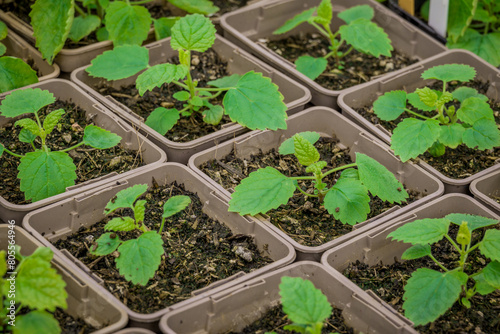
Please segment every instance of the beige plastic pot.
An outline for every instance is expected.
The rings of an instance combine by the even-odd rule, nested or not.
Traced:
[[[240,158],[246,158],[261,151],[265,153],[280,146],[283,141],[291,137],[296,133],[306,131],[315,131],[326,137],[335,137],[339,139],[342,145],[350,149],[349,155],[354,160],[356,152],[367,154],[382,164],[398,178],[407,188],[422,192],[426,196],[404,207],[397,205],[384,213],[365,222],[356,225],[353,231],[336,239],[327,241],[323,245],[314,247],[301,245],[290,236],[269,221],[267,215],[259,215],[252,219],[264,222],[267,226],[283,236],[297,250],[297,259],[318,261],[324,251],[342,243],[357,235],[435,198],[440,196],[444,190],[442,183],[421,168],[411,163],[403,163],[390,152],[388,147],[380,142],[349,120],[334,110],[324,107],[313,107],[291,116],[287,122],[288,126],[287,130],[269,131],[254,131],[217,146],[194,155],[189,161],[189,167],[215,187],[229,199],[232,189],[225,189],[219,184],[199,169],[200,165],[211,160],[220,160],[231,153]]]
[[[144,119],[133,112],[127,107],[109,96],[104,97],[92,88],[96,83],[107,82],[103,79],[91,77],[85,70],[85,66],[74,71],[71,76],[72,80],[93,96],[104,103],[117,114],[138,129],[166,152],[170,161],[186,164],[190,156],[207,148],[215,146],[219,143],[234,137],[249,130],[236,123],[229,123],[220,130],[210,134],[185,143],[177,142],[168,139],[144,124]],[[287,113],[290,115],[303,109],[305,104],[310,100],[311,94],[306,88],[290,79],[237,47],[218,35],[212,47],[220,57],[228,62],[228,73],[233,74],[243,74],[249,71],[261,72],[265,76],[271,78],[272,82],[278,85],[280,91],[288,108]],[[150,65],[162,64],[179,53],[170,47],[170,37],[147,45],[150,56]],[[130,78],[108,82],[112,87],[117,88],[135,83],[137,75]]]
[[[343,114],[371,132],[386,143],[390,144],[391,133],[378,124],[374,125],[359,114],[353,109],[372,105],[375,100],[380,96],[389,91],[405,89],[407,92],[411,92],[418,88],[430,84],[436,80],[425,80],[421,78],[421,74],[426,70],[434,66],[453,63],[466,64],[475,68],[477,73],[476,78],[484,82],[489,82],[490,85],[486,95],[493,100],[500,101],[500,70],[494,67],[470,51],[457,49],[448,51],[425,60],[415,67],[408,68],[398,75],[383,79],[383,78],[375,80],[367,84],[340,95],[338,102]],[[446,176],[428,164],[422,161],[418,162],[420,166],[439,178],[445,185],[445,193],[458,192],[463,193],[467,193],[469,185],[473,180],[492,172],[500,169],[500,156],[497,164],[473,175],[462,179],[453,179]]]
[[[307,9],[318,5],[320,0],[303,1],[299,0],[272,0],[223,15],[221,19],[221,25],[224,31],[224,36],[230,40],[306,86],[311,90],[313,104],[337,108],[337,98],[340,93],[352,89],[338,90],[330,90],[323,87],[296,70],[294,64],[286,60],[266,47],[258,43],[259,39],[266,38],[274,40],[302,32],[318,33],[311,25],[303,24],[283,35],[273,35],[272,32],[299,13]],[[395,49],[419,60],[423,60],[446,50],[445,47],[374,0],[334,0],[333,5],[334,20],[332,28],[336,30],[344,22],[336,17],[339,12],[354,6],[367,4],[374,8],[375,12],[374,22],[383,28],[390,38]],[[391,75],[399,73],[403,70],[397,70],[386,75]]]
[[[83,275],[89,274],[102,285],[103,281],[94,274],[87,267],[65,250],[56,249],[51,243],[75,233],[81,226],[89,227],[104,218],[104,208],[109,201],[119,191],[135,184],[145,184],[152,185],[154,181],[159,185],[175,182],[183,184],[186,190],[197,194],[204,205],[204,212],[228,226],[234,234],[243,234],[252,236],[255,243],[260,251],[269,256],[275,262],[245,274],[241,272],[196,291],[192,292],[193,297],[150,314],[143,314],[136,312],[125,306],[129,317],[131,326],[147,328],[154,331],[158,329],[158,321],[165,314],[199,299],[208,294],[223,291],[234,285],[243,282],[290,263],[295,259],[295,253],[292,246],[285,242],[273,231],[264,225],[236,214],[228,212],[228,204],[214,189],[191,171],[186,166],[175,163],[165,163],[120,179],[101,187],[92,194],[85,194],[64,200],[31,213],[27,215],[23,221],[23,227],[31,233],[46,246],[50,247],[56,254],[67,259],[68,265]],[[120,303],[105,287],[100,287],[100,293]],[[53,217],[58,217],[58,221],[54,221]]]
[[[474,197],[500,215],[500,205],[499,201],[500,197],[500,169],[498,169],[491,173],[478,178],[471,182],[470,190]]]
[[[116,333],[116,331],[126,326],[128,319],[127,315],[123,307],[115,303],[109,298],[100,294],[97,284],[87,277],[79,275],[79,273],[66,266],[62,260],[56,256],[52,259],[52,265],[62,277],[66,284],[66,290],[68,295],[67,302],[68,308],[64,311],[73,317],[82,319],[87,323],[99,329],[93,332],[95,334]],[[41,243],[31,236],[28,232],[17,226],[9,224],[0,224],[0,250],[7,250],[10,243],[9,235],[14,235],[15,245],[21,246],[21,254],[27,256],[31,254],[38,248],[43,246]]]
[[[28,86],[25,88],[38,88],[50,91],[58,99],[66,101],[71,101],[84,110],[88,119],[93,119],[96,125],[119,135],[122,137],[120,145],[128,149],[137,150],[141,151],[142,158],[146,166],[136,168],[123,174],[128,176],[136,170],[141,170],[166,161],[166,154],[155,145],[101,105],[98,101],[92,98],[72,82],[60,79],[51,79],[43,82]],[[0,196],[0,219],[5,221],[10,220],[14,220],[19,223],[27,213],[36,209],[66,198],[74,196],[82,192],[92,191],[97,187],[122,177],[114,172],[102,177],[66,188],[66,192],[33,203],[25,204],[14,204],[8,201],[4,198]],[[0,127],[7,123],[12,122],[12,119],[0,116]],[[0,97],[1,100],[7,94],[2,94]]]

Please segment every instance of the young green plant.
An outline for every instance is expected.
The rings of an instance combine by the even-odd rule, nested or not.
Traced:
[[[111,232],[100,235],[90,252],[97,256],[105,256],[118,250],[119,256],[115,259],[116,265],[121,275],[134,284],[146,285],[148,281],[152,278],[160,265],[162,256],[164,253],[162,235],[165,219],[183,210],[192,202],[188,196],[177,195],[168,199],[163,206],[162,220],[158,232],[149,230],[144,223],[147,200],[137,200],[149,187],[145,184],[138,184],[118,192],[114,198],[108,202],[105,208],[105,213],[110,214],[121,208],[130,208],[133,212],[133,217],[116,217],[112,219],[105,225],[104,229]],[[139,231],[141,236],[123,242],[115,232]]]
[[[268,167],[253,172],[238,185],[231,197],[229,211],[253,215],[266,212],[287,203],[297,190],[305,196],[317,198],[334,218],[344,223],[352,225],[366,220],[370,209],[368,192],[384,201],[401,203],[407,199],[408,195],[403,186],[386,168],[375,160],[362,153],[356,153],[356,162],[339,167],[335,167],[323,172],[323,170],[327,165],[327,161],[320,161],[319,151],[313,145],[319,138],[319,134],[314,132],[305,132],[296,134],[282,143],[279,149],[280,154],[294,154],[299,163],[307,167],[305,171],[313,176],[287,177],[274,168]],[[326,176],[341,171],[341,175],[331,187],[322,181]],[[311,182],[314,191],[311,193],[302,189],[298,182],[302,180]]]
[[[480,150],[490,149],[500,145],[500,131],[496,124],[493,111],[488,103],[488,98],[472,88],[463,86],[459,87],[452,92],[447,91],[447,84],[452,81],[467,82],[473,79],[476,74],[475,68],[462,64],[448,64],[433,67],[423,72],[421,76],[424,79],[435,79],[443,82],[442,91],[433,90],[427,87],[417,89],[411,94],[401,90],[387,92],[376,100],[373,105],[373,110],[378,117],[385,121],[391,121],[396,119],[406,112],[409,117],[400,122],[394,130],[391,139],[391,147],[403,162],[422,154],[427,151],[432,155],[437,157],[445,154],[446,146],[453,149],[462,144]],[[417,111],[407,108],[408,102]],[[459,104],[458,110],[453,104]]]
[[[202,116],[204,122],[214,125],[218,125],[225,113],[234,121],[252,130],[269,128],[273,130],[286,128],[287,108],[278,87],[260,73],[252,71],[242,75],[236,74],[208,82],[211,87],[200,88],[197,81],[193,80],[190,72],[191,64],[191,55],[193,51],[204,52],[212,46],[215,40],[215,28],[209,19],[198,14],[193,14],[179,19],[172,28],[171,45],[173,49],[178,51],[180,64],[165,63],[149,67],[149,50],[139,46],[122,46],[98,56],[86,70],[92,76],[105,78],[109,80],[117,80],[132,76],[144,70],[136,79],[136,85],[141,96],[146,92],[167,83],[172,83],[184,89],[172,95],[176,100],[184,102],[182,109],[158,107],[150,114],[145,123],[156,131],[163,135],[175,125],[181,116]],[[222,106],[212,104],[210,101],[224,92]]]
[[[402,259],[411,260],[429,256],[442,270],[438,271],[427,268],[419,268],[412,275],[405,287],[403,308],[406,316],[417,325],[423,325],[435,320],[453,306],[456,301],[460,299],[462,305],[468,308],[471,307],[471,299],[475,294],[487,295],[500,288],[500,229],[490,229],[486,231],[481,241],[472,244],[473,238],[471,233],[485,227],[499,225],[499,220],[466,214],[450,214],[442,218],[429,218],[417,220],[406,224],[389,234],[389,238],[414,245],[403,253]],[[431,246],[445,237],[460,256],[455,268],[449,269],[432,255]],[[474,250],[479,250],[480,253],[491,261],[483,268],[474,273],[465,272],[471,268],[468,258]],[[460,226],[455,240],[450,236],[449,229],[451,224]],[[474,283],[468,283],[472,279]]]
[[[371,21],[374,16],[374,10],[368,5],[361,5],[352,7],[339,13],[337,17],[347,23],[340,26],[338,30],[334,32],[331,30],[333,15],[333,10],[331,0],[322,0],[318,7],[313,7],[297,15],[293,18],[289,20],[282,26],[273,32],[275,34],[283,34],[306,22],[316,28],[320,34],[327,38],[330,44],[328,53],[319,59],[308,55],[299,57],[295,62],[297,70],[313,80],[326,70],[330,56],[334,58],[339,69],[343,68],[342,63],[342,59],[353,50],[377,57],[381,55],[390,57],[393,49],[391,42],[384,30],[375,23]],[[342,52],[344,44],[351,46],[346,50]]]
[[[32,334],[39,333],[56,334],[61,333],[59,323],[50,312],[54,312],[58,307],[66,310],[67,304],[66,300],[68,296],[65,290],[66,283],[51,265],[53,254],[49,247],[41,247],[37,249],[29,256],[20,255],[20,247],[9,244],[8,253],[4,250],[0,251],[0,290],[3,307],[0,311],[0,329],[3,333],[12,331],[13,334]]]
[[[23,155],[12,152],[0,142],[0,158],[4,152],[20,159],[18,178],[20,179],[20,189],[24,194],[27,201],[38,201],[64,192],[66,188],[75,184],[76,174],[76,167],[72,159],[67,152],[72,150],[82,145],[87,145],[97,149],[106,149],[115,146],[121,141],[121,137],[115,134],[94,125],[85,126],[83,139],[79,144],[57,151],[52,151],[47,140],[51,138],[49,136],[56,128],[65,111],[61,109],[52,111],[42,120],[39,114],[40,109],[55,102],[55,97],[48,91],[37,88],[29,88],[21,90],[17,90],[6,96],[0,107],[0,115],[9,118],[18,117],[29,114],[35,118],[20,118],[13,124],[22,128],[19,134],[19,142],[30,144],[34,150]]]

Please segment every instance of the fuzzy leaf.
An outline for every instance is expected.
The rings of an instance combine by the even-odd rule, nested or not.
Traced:
[[[142,194],[146,192],[148,188],[148,184],[138,184],[133,186],[132,186],[122,190],[116,194],[116,196],[111,199],[107,204],[105,208],[105,214],[109,214],[113,212],[119,208],[127,208],[134,209],[134,203]]]
[[[2,40],[6,38],[8,34],[8,28],[6,24],[4,22],[0,21],[0,40]]]
[[[191,14],[196,13],[206,15],[214,14],[220,9],[211,2],[213,1],[205,0],[169,0],[170,3],[179,8]]]
[[[498,224],[499,222],[498,220],[475,215],[465,214],[453,213],[455,214],[449,214],[444,217],[449,220],[453,223],[460,226],[464,220],[468,223],[468,227],[471,232],[476,229],[494,225]]]
[[[350,24],[341,26],[339,30],[341,37],[349,44],[359,51],[376,57],[382,55],[390,57],[393,49],[391,42],[384,30],[376,24],[364,18],[353,20]]]
[[[119,247],[122,242],[118,236],[114,233],[107,233],[103,234],[96,240],[97,248],[94,249],[95,245],[91,248],[90,253],[96,256],[104,256],[112,253]],[[110,237],[114,234],[114,238]]]
[[[292,137],[287,139],[280,145],[279,150],[279,154],[283,155],[292,154],[295,152],[294,145],[294,136]],[[295,136],[299,135],[300,136],[308,141],[313,145],[318,141],[320,137],[320,133],[309,131],[305,131],[307,132],[301,132],[296,134]]]
[[[254,215],[261,213],[265,213],[269,210],[277,208],[281,205],[287,203],[289,198],[292,197],[296,187],[294,181],[288,178],[272,167],[267,167],[253,172],[238,185],[231,197],[229,211],[232,212],[237,212],[243,215],[247,214]]]
[[[147,68],[148,68],[149,57],[149,53],[148,49],[135,45],[125,45],[116,47],[112,50],[107,51],[97,57],[91,61],[91,66],[90,66],[84,70],[92,76],[105,78],[108,80],[117,80],[130,77]]]
[[[461,64],[447,64],[443,65],[439,65],[428,69],[421,74],[422,79],[435,79],[440,80],[446,82],[455,81],[467,82],[471,80],[475,77],[476,73],[475,69],[469,65]]]
[[[172,109],[167,109],[163,107],[158,107],[150,114],[144,123],[162,135],[165,135],[177,122],[181,118],[178,110],[174,108]]]
[[[163,17],[153,20],[154,22],[155,36],[156,40],[167,38],[171,36],[171,30],[174,25],[180,18],[181,17]]]
[[[57,334],[61,333],[61,329],[58,322],[53,315],[47,312],[43,311],[32,311],[28,313],[16,317],[16,322],[12,332],[14,334],[37,334],[41,333],[48,334]]]
[[[476,284],[475,285],[476,292],[482,295],[486,295],[491,293],[495,291],[497,289],[488,283],[484,277],[483,273],[479,274],[473,278]]]
[[[493,287],[497,289],[500,289],[500,262],[496,261],[491,261],[483,270],[483,275],[486,282]]]
[[[496,67],[500,66],[500,48],[497,47],[500,45],[500,32],[495,32],[482,35],[477,31],[472,29],[468,29],[463,37],[461,38],[455,43],[448,39],[447,47],[451,49],[466,49],[476,54],[491,64]]]
[[[406,95],[409,103],[414,107],[420,110],[427,111],[434,111],[436,108],[433,106],[430,107],[420,100],[420,98],[418,94],[414,92]]]
[[[429,244],[416,244],[409,248],[402,254],[401,258],[404,260],[411,260],[420,258],[426,256],[431,255],[431,248]]]
[[[297,71],[307,76],[309,79],[314,80],[322,74],[326,69],[328,63],[326,59],[322,58],[317,58],[309,56],[300,56],[295,62],[296,67]]]
[[[283,25],[279,28],[272,33],[274,34],[282,34],[287,32],[291,30],[301,24],[308,21],[309,19],[313,17],[316,11],[317,7],[313,7],[300,13],[291,19],[287,20],[284,25]]]
[[[482,94],[478,93],[478,91],[472,88],[468,87],[460,87],[456,89],[452,92],[452,97],[462,103],[463,102],[468,98],[471,97],[475,97],[481,99],[481,100],[486,102],[488,101],[488,97]]]
[[[94,125],[87,125],[84,130],[83,142],[87,145],[96,148],[101,149],[105,149],[113,147],[119,144],[122,138],[118,135]]]
[[[372,20],[374,16],[374,12],[373,8],[368,5],[359,5],[350,8],[339,13],[338,17],[344,21],[348,24],[349,24],[355,20],[361,18],[363,18],[370,21]]]
[[[133,218],[129,217],[116,217],[112,219],[105,225],[104,230],[109,231],[130,231],[136,229],[135,221]]]
[[[470,97],[463,101],[460,107],[457,111],[457,116],[461,121],[470,125],[474,125],[474,123],[481,119],[486,119],[494,121],[494,115],[492,110],[489,104],[480,98],[476,97]]]
[[[109,34],[109,40],[111,40],[115,46],[124,45],[139,45],[147,39],[148,34],[152,21],[150,13],[145,7],[130,5],[122,1],[113,1],[107,8],[105,17],[106,27]]]
[[[342,171],[339,179],[344,178],[348,178],[358,180],[360,180],[358,170],[354,168],[349,168]]]
[[[497,126],[495,121],[483,118],[475,122],[472,128],[467,128],[463,135],[463,141],[468,147],[475,148],[479,150],[491,149],[492,148],[500,145],[500,131]]]
[[[147,91],[151,91],[156,87],[161,87],[165,83],[170,83],[175,80],[179,80],[185,78],[188,72],[188,67],[183,65],[178,65],[170,64],[166,63],[153,66],[138,76],[136,81],[136,85],[138,89],[141,96]]]
[[[59,109],[49,113],[45,118],[43,122],[43,127],[45,131],[46,134],[50,134],[56,126],[57,124],[60,120],[62,116],[65,112],[63,109]],[[30,130],[31,132],[35,134],[34,132]]]
[[[306,169],[306,171],[307,173],[320,174],[323,168],[324,168],[327,166],[327,162],[325,161],[319,161],[309,165]]]
[[[87,36],[101,25],[101,21],[99,17],[95,15],[88,15],[86,16],[78,16],[74,18],[68,37],[71,40],[75,43],[77,43],[83,38]]]
[[[396,230],[387,235],[395,240],[413,244],[432,244],[442,239],[448,232],[450,221],[446,219],[429,219],[421,219],[402,225]]]
[[[48,91],[37,88],[33,89],[29,88],[30,89],[19,90],[13,91],[11,94],[7,95],[0,106],[0,114],[5,117],[15,117],[27,113],[35,113],[43,107],[52,103],[55,102],[55,97]]]
[[[333,215],[335,219],[339,220],[344,224],[354,225],[359,222],[365,221],[370,210],[369,201],[370,203],[370,198],[367,193],[368,191],[366,187],[358,180],[349,178],[341,178],[337,182],[326,195],[324,199],[324,205],[328,212]]]
[[[234,75],[224,77],[211,81],[210,81],[206,84],[219,88],[234,88],[236,87],[239,80],[240,80],[241,76],[240,74],[232,74]]]
[[[138,225],[142,227],[141,223],[144,221],[146,209],[145,208],[145,204],[148,202],[145,200],[139,200],[135,203],[133,211],[135,220]]]
[[[444,145],[453,149],[462,143],[462,139],[465,129],[462,125],[457,123],[441,126],[440,129],[439,141]]]
[[[422,102],[429,107],[435,107],[438,99],[438,96],[434,91],[427,87],[425,87],[421,89],[416,89],[415,92],[419,97]]]
[[[397,156],[404,162],[411,158],[414,158],[423,153],[438,139],[441,132],[439,121],[431,119],[423,121],[412,118],[405,118],[394,130],[391,139],[391,150],[392,148]]]
[[[191,202],[191,200],[189,196],[179,195],[171,197],[167,201],[163,207],[163,211],[162,218],[167,218],[185,209]]]
[[[179,91],[173,94],[173,98],[179,101],[185,101],[189,100],[191,96],[189,92],[187,91]]]
[[[331,0],[322,0],[317,9],[317,15],[314,19],[314,21],[319,23],[322,24],[329,25],[332,19],[333,15],[333,10],[331,2]]]
[[[2,56],[6,53],[7,49],[5,45],[2,43],[0,43],[0,56]]]
[[[294,153],[298,160],[302,165],[308,166],[318,161],[320,157],[318,150],[306,139],[297,134],[292,137],[294,141]]]
[[[0,93],[2,93],[31,84],[39,82],[38,81],[37,73],[27,64],[21,59],[12,57],[0,57]]]
[[[40,130],[37,123],[33,120],[31,119],[26,118],[18,120],[14,124],[15,126],[19,126],[37,136],[40,136]]]
[[[479,248],[482,254],[494,261],[500,261],[500,230],[492,229],[486,231],[485,235],[480,243]]]
[[[206,105],[208,109],[204,110],[202,113],[203,117],[203,121],[208,124],[214,125],[218,125],[220,122],[224,114],[224,109],[219,105],[214,105],[207,103],[205,103],[209,105]]]
[[[199,14],[192,14],[179,19],[172,28],[171,45],[174,50],[179,50],[179,49],[204,52],[214,44],[216,31],[214,26],[209,19]]]
[[[390,91],[379,97],[373,104],[373,109],[376,115],[381,119],[387,121],[393,120],[397,118],[404,112],[406,107],[407,95],[405,91]]]

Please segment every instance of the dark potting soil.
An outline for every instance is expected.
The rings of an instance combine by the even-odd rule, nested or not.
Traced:
[[[418,157],[448,177],[455,179],[462,179],[470,176],[494,165],[500,158],[500,147],[496,147],[490,150],[481,151],[470,148],[463,144],[454,149],[447,148],[445,154],[440,157],[433,157],[427,152]],[[409,117],[407,112],[403,113],[398,119],[391,121],[384,121],[379,119],[373,111],[372,105],[359,108],[354,110],[373,124],[379,124],[391,133],[402,120]],[[475,80],[467,83],[449,82],[447,91],[454,91],[459,85],[473,88],[485,95],[491,83]],[[492,108],[497,125],[500,127],[500,102],[490,99],[488,102]],[[410,104],[408,108],[416,111],[425,116],[431,117],[436,114],[429,112],[424,112],[414,109]],[[431,89],[442,90],[442,82],[437,82],[429,86]],[[454,106],[458,109],[459,103]]]
[[[215,16],[220,16],[226,13],[237,9],[246,6],[249,1],[250,3],[250,0],[212,0],[212,3],[218,7],[219,7],[219,11],[218,12],[213,15]]]
[[[110,95],[116,100],[123,104],[140,116],[146,119],[154,109],[160,107],[182,109],[184,102],[177,101],[173,98],[173,94],[184,89],[174,84],[165,84],[161,87],[148,91],[141,97],[137,89],[134,84],[123,86],[119,89],[112,88],[105,80],[92,87],[103,95]],[[203,122],[201,113],[196,112],[188,117],[182,116],[174,127],[166,133],[165,137],[171,141],[180,142],[187,142],[222,129],[222,125],[230,123],[229,117],[225,115],[219,125],[215,126]],[[227,70],[227,62],[218,56],[214,49],[210,49],[202,53],[196,52],[192,52],[192,65],[191,75],[193,79],[199,81],[198,87],[206,87],[208,81],[230,75]],[[179,64],[178,56],[167,61],[169,63]],[[222,99],[220,95],[216,100],[212,100],[211,103],[216,104],[221,104]]]
[[[400,313],[405,313],[402,308],[403,302],[404,287],[411,275],[416,269],[426,267],[438,271],[442,270],[428,257],[420,259],[395,263],[390,265],[381,264],[370,267],[358,262],[352,264],[342,273],[364,290],[370,289]],[[468,309],[462,306],[458,302],[442,316],[430,324],[416,327],[417,330],[423,333],[500,333],[500,291],[497,290],[491,294],[484,296],[478,294],[471,299],[472,308]],[[432,254],[450,270],[458,265],[459,255],[445,238],[432,246]],[[489,261],[476,250],[469,255],[468,260],[469,265],[466,270],[467,274],[475,273],[485,266]],[[473,234],[473,244],[482,239],[484,232],[476,233],[477,229]],[[452,225],[450,236],[455,240],[458,228]]]
[[[353,226],[339,222],[314,198],[308,198],[297,191],[287,204],[267,212],[271,222],[282,230],[300,244],[308,246],[318,246],[352,231]],[[239,184],[241,180],[257,169],[272,166],[288,177],[309,175],[293,155],[281,155],[273,149],[265,154],[261,153],[251,156],[247,159],[241,159],[235,156],[233,152],[221,160],[212,160],[202,164],[198,167],[211,178],[220,184],[226,189],[231,190]],[[322,137],[314,146],[320,151],[321,160],[327,161],[330,168],[352,163],[348,148],[340,145],[338,139]],[[383,213],[396,205],[388,203],[371,196],[369,219]],[[415,201],[425,196],[415,191],[406,189],[410,196],[407,203]],[[340,172],[325,177],[324,182],[331,186],[340,175]],[[308,192],[312,193],[313,189],[312,184],[304,181],[299,181],[299,185]]]
[[[54,317],[58,320],[61,330],[61,334],[86,334],[95,332],[98,328],[92,326],[87,323],[83,320],[79,318],[75,318],[65,312],[58,307],[54,313]]]
[[[114,172],[119,174],[144,165],[141,153],[124,148],[118,145],[109,149],[100,150],[84,145],[68,152],[77,167],[76,171],[77,177],[74,183],[78,184]],[[42,123],[47,113],[61,108],[66,111],[58,125],[52,133],[48,135],[46,141],[50,149],[54,151],[70,147],[82,141],[85,126],[94,123],[87,119],[85,111],[73,103],[57,100],[56,102],[38,112]],[[24,200],[24,195],[20,190],[20,181],[17,177],[20,159],[5,153],[0,157],[0,195],[9,202],[16,204],[23,204],[30,203]],[[0,142],[7,148],[17,154],[23,154],[34,151],[30,144],[20,142],[18,138],[21,127],[15,127],[13,121],[0,128]],[[40,149],[41,142],[38,137],[34,145]],[[35,119],[33,115],[29,118]]]
[[[381,56],[377,58],[354,50],[342,59],[344,68],[340,70],[335,60],[331,56],[328,60],[328,64],[327,69],[314,81],[323,87],[332,90],[341,90],[369,81],[375,77],[400,69],[415,63],[418,59],[412,59],[406,55],[396,50],[392,50],[392,57]],[[264,39],[257,41],[291,62],[293,62],[301,56],[307,55],[315,57],[322,57],[329,53],[329,42],[319,34],[301,33],[300,34],[291,36],[277,40],[268,40]],[[339,50],[343,52],[348,50],[349,46],[344,44]]]
[[[184,190],[183,185],[171,184],[158,187],[153,179],[154,186],[141,198],[147,200],[146,208],[145,225],[151,230],[158,230],[161,223],[162,206],[167,199],[175,195],[187,195],[193,201],[185,210],[171,217],[166,219],[163,235],[165,253],[160,266],[155,275],[146,286],[134,285],[124,279],[116,268],[114,259],[118,252],[105,256],[96,257],[90,254],[89,250],[104,231],[104,225],[112,218],[117,216],[118,212],[88,228],[82,227],[77,234],[56,242],[55,246],[60,249],[66,249],[104,280],[106,288],[132,310],[144,314],[154,312],[191,297],[192,292],[241,271],[249,272],[273,262],[270,258],[260,253],[251,236],[239,234],[234,235],[227,226],[211,218],[201,210],[203,205],[197,195]],[[117,232],[121,240],[127,240],[133,237],[139,237],[139,232]],[[123,215],[131,215],[131,210],[125,209]]]
[[[283,327],[292,323],[287,316],[282,310],[281,305],[279,305],[270,309],[258,320],[244,328],[241,332],[228,332],[225,334],[264,334],[267,332],[275,332],[278,334],[297,333],[294,331],[288,331],[283,329]],[[346,326],[343,320],[341,309],[333,308],[332,315],[325,321],[325,325],[322,330],[322,334],[335,333],[343,334],[346,333],[355,333],[351,328]]]

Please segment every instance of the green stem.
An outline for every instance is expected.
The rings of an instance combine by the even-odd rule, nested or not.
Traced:
[[[154,1],[152,0],[138,0],[140,1],[135,1],[130,4],[134,5],[140,5],[148,3]]]
[[[405,108],[404,109],[405,111],[417,117],[419,117],[426,120],[429,119],[430,119],[430,118],[419,114],[409,109]]]
[[[314,26],[323,36],[329,39],[330,37],[327,31],[325,30],[315,22],[310,22],[310,24]]]
[[[332,56],[336,55],[337,51],[332,51],[330,52],[321,58],[327,59]]]
[[[158,234],[161,235],[164,225],[165,221],[165,218],[162,218],[162,220],[161,225],[159,229]]]
[[[183,83],[178,81],[175,81],[175,80],[171,82],[187,90],[189,89],[189,87]]]
[[[445,267],[431,254],[427,255],[442,269],[446,272],[450,271]]]
[[[335,168],[324,173],[322,178],[326,177],[326,176],[338,171],[341,170],[353,167],[355,167],[358,165],[355,163],[351,163],[353,164],[349,164],[339,167]]]
[[[303,177],[289,177],[289,179],[296,180],[316,180],[316,177],[312,176],[309,177],[305,176]]]
[[[75,4],[75,9],[81,16],[85,17],[87,16],[87,12],[86,14],[85,12],[75,1],[74,6]]]
[[[445,239],[446,237],[459,253],[461,253],[461,250],[455,242],[448,234],[445,234]]]
[[[317,195],[315,195],[307,193],[304,191],[297,185],[296,188],[303,194],[310,197],[320,197]]]
[[[484,30],[483,34],[487,34],[488,32],[490,23],[488,22],[487,22],[485,27]]]
[[[348,50],[341,55],[337,57],[340,59],[344,57],[354,50],[354,48],[352,45]]]
[[[207,87],[209,88],[197,88],[198,91],[220,92],[227,91],[231,89],[232,88],[211,88]]]
[[[81,142],[71,147],[64,149],[58,152],[67,152],[72,150],[76,148],[85,144],[84,142]]]
[[[15,157],[19,158],[23,158],[24,156],[25,155],[20,155],[13,152],[4,147],[4,152],[5,152]]]
[[[42,141],[42,146],[45,146],[45,141],[46,137],[45,132],[43,128],[42,124],[38,115],[38,112],[35,112],[34,114],[38,125],[40,130],[40,137]]]

